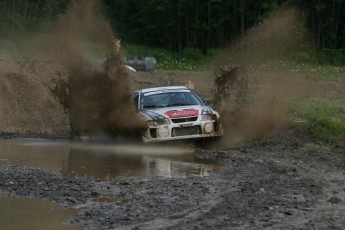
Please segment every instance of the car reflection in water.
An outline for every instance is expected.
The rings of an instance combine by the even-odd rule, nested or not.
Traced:
[[[19,141],[6,141],[0,142],[0,165],[22,165],[28,167],[33,167],[53,171],[72,176],[79,175],[84,175],[99,178],[103,178],[121,176],[128,176],[151,177],[155,176],[164,177],[181,177],[189,175],[202,176],[206,176],[211,172],[215,172],[220,170],[219,164],[215,161],[197,159],[193,153],[193,149],[167,146],[144,146],[96,143],[71,143],[64,141],[28,140],[21,140]]]
[[[148,176],[173,177],[182,177],[190,175],[197,176],[208,176],[210,171],[211,172],[216,170],[216,166],[211,164],[204,164],[198,163],[186,162],[175,160],[170,159],[158,158],[144,156],[142,159],[143,164],[146,166],[146,170],[145,174]]]
[[[162,157],[138,155],[117,154],[104,152],[90,152],[83,150],[76,150],[74,149],[70,151],[67,168],[63,169],[65,174],[74,175],[87,175],[101,178],[121,176],[128,176],[151,177],[155,176],[164,177],[182,177],[190,175],[199,176],[207,176],[210,172],[219,170],[218,164],[214,162],[207,162],[197,163],[192,161],[197,161],[193,155],[174,157],[178,159],[171,159]],[[180,157],[184,160],[179,160]]]

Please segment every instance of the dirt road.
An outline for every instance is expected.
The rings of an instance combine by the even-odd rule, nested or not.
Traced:
[[[25,196],[42,198],[56,202],[61,208],[82,207],[77,215],[70,219],[68,223],[79,223],[82,229],[189,229],[193,228],[204,229],[306,229],[342,229],[345,224],[345,160],[344,149],[340,146],[332,148],[313,141],[290,130],[284,130],[262,140],[237,147],[211,150],[196,149],[194,154],[201,159],[209,158],[216,159],[224,166],[223,171],[204,177],[189,176],[182,178],[145,178],[125,176],[105,179],[98,179],[87,177],[69,177],[36,168],[27,168],[23,166],[8,166],[0,167],[0,191],[11,196]]]

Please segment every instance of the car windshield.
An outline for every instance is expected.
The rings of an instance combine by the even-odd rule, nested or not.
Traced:
[[[143,95],[140,100],[140,109],[143,110],[158,108],[172,107],[177,106],[198,105],[202,105],[202,102],[193,92],[186,90],[183,91],[173,92],[167,92],[157,93],[153,92],[144,94]]]

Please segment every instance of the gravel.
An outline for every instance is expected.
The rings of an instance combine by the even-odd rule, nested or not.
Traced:
[[[10,196],[36,197],[56,202],[61,208],[82,207],[77,215],[70,219],[68,223],[79,223],[82,229],[235,229],[330,229],[342,229],[345,224],[345,155],[341,153],[345,146],[337,146],[337,150],[321,143],[315,143],[308,138],[290,131],[261,140],[232,148],[214,149],[196,149],[195,154],[199,159],[215,159],[223,164],[223,171],[204,177],[189,176],[182,178],[146,178],[123,176],[104,180],[87,177],[69,177],[36,168],[28,168],[21,166],[4,166],[0,168],[0,191]]]

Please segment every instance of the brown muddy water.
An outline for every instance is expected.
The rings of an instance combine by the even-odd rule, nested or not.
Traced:
[[[190,146],[178,147],[174,146],[160,145],[115,144],[108,141],[86,141],[72,142],[64,140],[55,141],[40,139],[19,139],[17,140],[0,141],[0,166],[11,165],[20,165],[47,170],[69,176],[84,175],[104,179],[119,176],[160,177],[182,177],[190,175],[203,176],[207,176],[210,172],[219,171],[220,167],[217,162],[211,161],[204,161],[196,158],[193,153],[194,149]],[[78,211],[77,209],[58,209],[54,203],[45,200],[33,198],[18,198],[8,197],[0,194],[0,229],[79,229],[80,225],[75,225],[63,224],[70,218],[75,215]]]
[[[5,197],[0,194],[0,229],[5,229],[17,230],[26,229],[35,229],[39,230],[43,229],[62,230],[69,230],[80,229],[80,226],[76,224],[72,225],[63,223],[66,221],[77,213],[78,209],[58,209],[54,203],[48,201],[35,198],[13,198]]]
[[[219,166],[217,162],[197,159],[193,154],[194,150],[193,147],[187,145],[182,147],[162,145],[115,144],[108,141],[84,141],[78,142],[60,141],[55,141],[35,139],[18,140],[4,141],[0,142],[0,165],[23,165],[27,167],[33,167],[56,172],[61,173],[68,176],[83,175],[99,178],[110,178],[118,176],[161,177],[182,177],[190,175],[201,176],[206,176],[211,172],[220,170]]]

